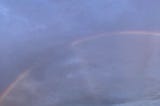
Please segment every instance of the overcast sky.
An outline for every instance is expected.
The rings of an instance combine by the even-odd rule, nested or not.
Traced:
[[[159,31],[160,27],[160,17],[159,10],[160,0],[97,0],[15,0],[0,0],[0,92],[4,90],[17,76],[23,70],[30,66],[35,62],[42,56],[47,52],[48,48],[57,49],[55,45],[62,44],[71,40],[71,38],[77,38],[87,36],[91,36],[100,33],[114,32],[118,31],[133,30]]]

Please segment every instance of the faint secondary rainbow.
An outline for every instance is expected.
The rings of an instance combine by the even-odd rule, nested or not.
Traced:
[[[122,31],[118,32],[108,33],[97,34],[93,36],[86,37],[79,39],[76,40],[71,43],[72,48],[73,47],[78,44],[82,42],[88,41],[89,40],[94,39],[105,36],[113,36],[118,34],[122,35],[123,34],[128,36],[131,35],[136,34],[137,36],[137,34],[141,35],[152,36],[160,36],[160,32],[145,31],[141,30],[132,30],[130,31]]]
[[[116,33],[119,34],[136,34],[145,35],[156,36],[160,36],[160,32],[156,32],[148,31],[124,31]]]

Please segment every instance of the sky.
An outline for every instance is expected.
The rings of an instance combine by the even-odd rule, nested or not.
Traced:
[[[3,92],[17,77],[27,69],[37,64],[36,68],[41,69],[41,64],[45,66],[42,67],[42,71],[38,72],[36,71],[32,73],[36,74],[30,77],[37,77],[37,80],[40,80],[42,76],[39,74],[44,73],[43,67],[45,70],[49,63],[50,64],[54,63],[52,59],[57,58],[54,60],[61,61],[61,59],[70,57],[70,55],[66,49],[66,45],[74,40],[90,36],[98,35],[102,33],[112,33],[120,31],[130,31],[128,30],[138,31],[159,32],[160,26],[160,17],[159,10],[160,0],[96,0],[57,0],[18,0],[14,1],[10,0],[1,0],[0,3],[0,91],[2,95]],[[60,56],[56,58],[56,57],[58,53]],[[60,53],[62,52],[67,52],[66,53]]]

